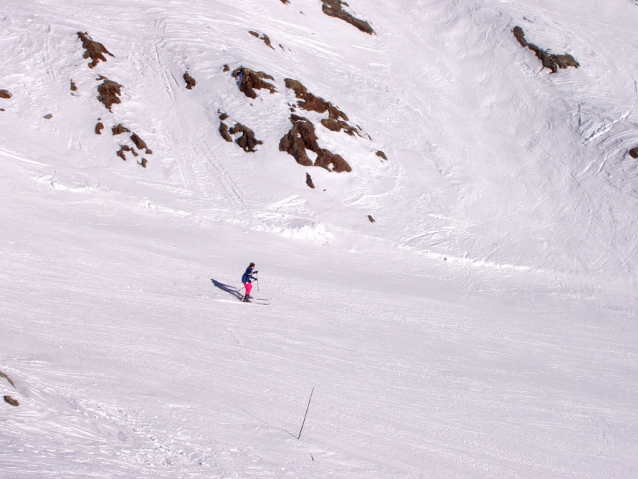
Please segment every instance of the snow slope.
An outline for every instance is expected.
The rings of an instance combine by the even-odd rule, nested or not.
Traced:
[[[636,162],[626,152],[638,144],[636,106],[638,8],[630,0],[567,2],[522,0],[350,2],[351,11],[372,24],[374,36],[322,14],[320,1],[176,0],[169,2],[73,0],[67,2],[6,0],[0,13],[0,85],[14,96],[0,100],[0,131],[1,313],[0,372],[0,393],[19,400],[18,408],[0,401],[0,478],[62,477],[316,477],[629,478],[638,476],[636,277],[637,247],[634,220],[638,213]],[[288,129],[293,92],[284,87],[284,78],[298,79],[313,93],[337,104],[364,133],[356,138],[317,127],[320,143],[350,161],[352,174],[300,166],[277,146]],[[582,66],[552,74],[510,34],[516,24],[524,28],[528,40],[557,53],[570,52]],[[277,93],[260,90],[254,101],[241,94],[225,66],[244,66],[273,75]],[[250,155],[219,136],[219,112],[252,128],[263,143]],[[119,122],[140,135],[152,150],[147,168],[114,155],[125,138],[109,132]],[[248,261],[255,261],[262,276],[256,296],[272,298],[269,306],[240,304],[233,292]],[[77,33],[85,30],[115,56],[89,70]],[[108,111],[95,99],[99,74],[123,85],[122,103]],[[312,387],[314,391],[302,437],[297,439]],[[270,36],[274,49],[247,33],[251,30]],[[186,91],[182,76],[187,69],[198,84]],[[101,136],[93,131],[98,118],[107,126]],[[312,174],[316,190],[304,185],[306,172]],[[316,121],[319,114],[296,111]]]

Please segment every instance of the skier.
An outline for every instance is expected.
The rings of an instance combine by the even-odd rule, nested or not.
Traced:
[[[251,262],[249,266],[243,275],[241,280],[244,285],[246,293],[243,299],[244,302],[248,302],[249,299],[252,299],[252,296],[249,295],[252,289],[252,280],[256,280],[258,279],[252,275],[258,273],[258,271],[254,271],[255,265],[256,264]]]

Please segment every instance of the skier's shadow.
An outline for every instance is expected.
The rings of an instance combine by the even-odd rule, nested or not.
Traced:
[[[234,296],[238,299],[242,299],[243,298],[243,294],[236,288],[232,286],[219,282],[214,279],[211,279],[211,280],[215,287],[216,287],[227,293],[228,293]]]

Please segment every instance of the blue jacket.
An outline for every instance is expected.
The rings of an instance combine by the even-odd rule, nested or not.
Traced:
[[[257,278],[253,276],[253,268],[249,267],[248,267],[245,272],[242,276],[241,283],[247,283],[252,281],[250,280],[256,280]],[[256,271],[254,271],[254,273],[259,273]]]

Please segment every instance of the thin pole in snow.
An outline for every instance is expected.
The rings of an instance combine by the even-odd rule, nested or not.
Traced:
[[[314,393],[314,388],[313,386],[311,393],[307,407],[304,417],[299,434],[297,438],[299,440],[301,436],[302,431],[305,424],[305,423],[309,408],[313,393]]]

